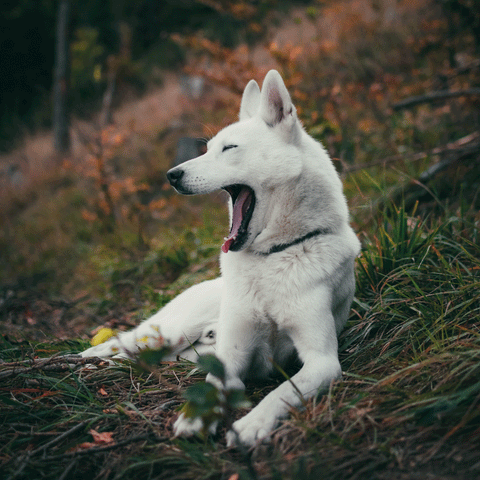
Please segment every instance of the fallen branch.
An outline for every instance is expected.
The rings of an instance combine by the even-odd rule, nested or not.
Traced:
[[[422,103],[426,103],[453,98],[468,96],[480,96],[480,88],[470,88],[472,89],[453,91],[448,90],[433,92],[423,95],[410,97],[395,104],[391,107],[395,110],[399,110],[417,105]]]
[[[447,168],[451,165],[462,160],[479,151],[480,151],[480,144],[477,144],[470,147],[459,149],[458,150],[456,155],[452,155],[439,162],[432,165],[425,171],[419,176],[419,180],[424,183],[426,183],[439,173]]]
[[[79,366],[80,365],[99,365],[106,361],[98,357],[84,358],[78,355],[67,355],[65,356],[56,356],[47,358],[27,360],[22,362],[14,362],[1,364],[0,376],[0,380],[35,370],[54,371],[66,371]]]
[[[343,170],[343,173],[346,174],[361,170],[396,162],[402,160],[412,162],[422,160],[428,156],[439,155],[448,152],[452,152],[461,149],[467,145],[480,137],[480,132],[473,132],[473,133],[440,147],[438,147],[426,152],[420,152],[413,155],[407,156],[399,154],[372,162],[358,165],[353,165]]]

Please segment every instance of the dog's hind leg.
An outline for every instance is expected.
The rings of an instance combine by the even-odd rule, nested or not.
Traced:
[[[121,333],[106,342],[88,349],[81,353],[83,357],[97,356],[102,357],[130,357],[143,348],[157,348],[163,345],[169,345],[173,351],[164,360],[175,359],[177,355],[184,356],[190,360],[197,360],[194,343],[200,340],[198,354],[212,352],[214,347],[217,323],[219,318],[221,294],[223,279],[220,277],[214,280],[206,281],[191,287],[176,297],[154,315],[130,331]],[[185,355],[181,354],[185,351]]]

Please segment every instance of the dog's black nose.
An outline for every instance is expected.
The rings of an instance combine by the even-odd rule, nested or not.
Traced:
[[[172,169],[167,172],[167,178],[172,186],[176,187],[183,176],[185,172],[181,169]]]

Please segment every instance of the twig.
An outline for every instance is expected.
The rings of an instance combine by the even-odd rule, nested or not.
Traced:
[[[29,453],[28,453],[23,457],[23,461],[18,469],[11,475],[6,479],[8,480],[13,480],[19,476],[21,474],[28,464],[30,457]]]
[[[78,430],[82,428],[88,423],[87,421],[83,421],[55,438],[49,442],[30,452],[30,455],[34,455],[42,451],[46,450],[50,447],[54,445],[66,437],[70,435]]]
[[[410,97],[395,104],[391,107],[395,110],[399,110],[410,107],[415,106],[422,103],[426,103],[433,102],[439,100],[443,100],[460,97],[467,96],[480,96],[480,88],[472,88],[470,89],[454,91],[446,90],[428,93],[428,94]]]
[[[63,458],[69,458],[79,456],[89,455],[93,455],[116,449],[132,443],[139,442],[153,438],[151,434],[144,434],[127,439],[111,444],[101,447],[96,447],[70,452],[63,453],[63,454],[47,456],[43,457],[43,460],[53,461],[62,459]],[[154,440],[157,443],[162,443],[168,441],[170,437],[156,437],[155,435]]]
[[[58,479],[59,480],[63,480],[67,478],[71,470],[75,465],[76,463],[76,459],[74,458],[65,469],[62,474]]]

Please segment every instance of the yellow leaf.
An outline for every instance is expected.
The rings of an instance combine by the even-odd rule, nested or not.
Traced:
[[[107,341],[111,337],[116,335],[116,333],[113,329],[107,328],[101,328],[98,332],[91,340],[91,345],[94,346],[98,345]]]

